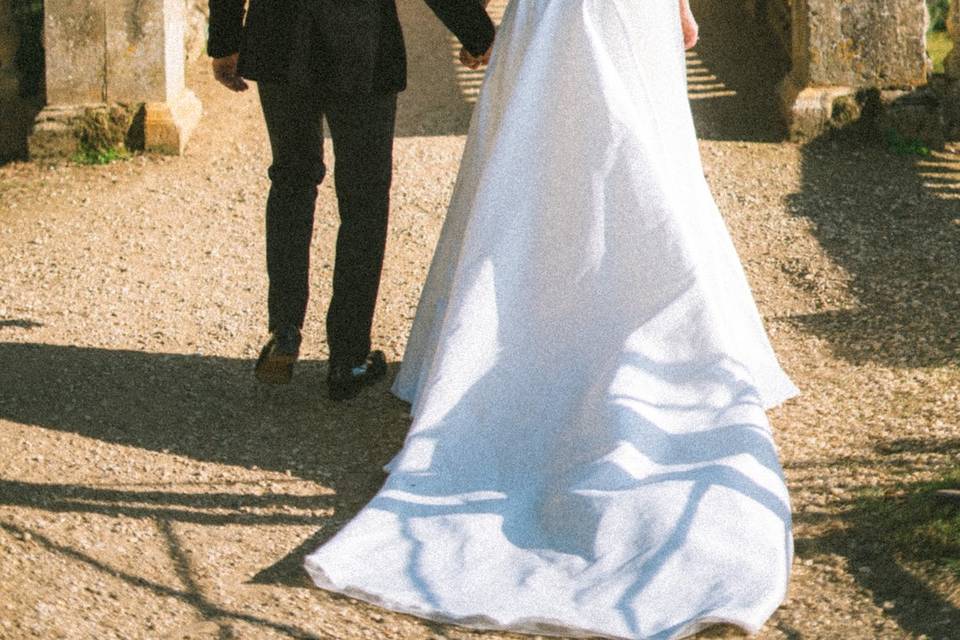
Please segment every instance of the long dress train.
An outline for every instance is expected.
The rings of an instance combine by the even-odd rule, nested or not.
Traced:
[[[580,636],[675,639],[719,621],[757,631],[785,596],[792,556],[790,502],[765,412],[798,392],[776,361],[731,240],[704,179],[689,106],[677,0],[513,0],[507,9],[471,128],[458,181],[393,392],[412,403],[413,425],[381,491],[341,532],[306,559],[306,568],[319,586],[420,616],[477,627]]]

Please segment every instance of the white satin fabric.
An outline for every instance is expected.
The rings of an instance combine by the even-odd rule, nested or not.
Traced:
[[[306,559],[306,568],[319,586],[419,616],[476,627],[563,635],[623,638],[678,638],[720,621],[756,631],[785,597],[792,556],[790,502],[764,410],[797,394],[773,353],[733,245],[704,179],[688,102],[677,0],[512,0],[501,26],[493,60],[475,111],[461,171],[394,392],[412,403],[413,426],[382,490],[341,532]]]

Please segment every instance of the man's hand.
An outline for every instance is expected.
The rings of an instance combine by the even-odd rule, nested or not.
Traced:
[[[482,56],[478,57],[473,56],[466,48],[461,48],[459,58],[462,64],[472,70],[476,70],[480,67],[489,63],[493,47],[491,46]]]
[[[248,90],[248,84],[237,72],[239,54],[232,54],[232,55],[220,58],[215,58],[212,62],[213,71],[215,79],[232,91],[239,92]]]

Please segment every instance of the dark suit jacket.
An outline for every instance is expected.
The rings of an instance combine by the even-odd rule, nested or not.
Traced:
[[[329,76],[353,77],[355,82],[363,83],[369,77],[370,88],[381,91],[402,91],[406,85],[406,54],[395,0],[302,0],[254,0],[209,0],[210,21],[207,51],[211,57],[222,57],[240,52],[239,72],[242,76],[257,81],[287,81],[291,74],[291,63],[301,67],[303,34],[305,16],[302,6],[312,6],[315,13],[326,14],[327,19],[313,24],[312,47],[309,55],[316,71]],[[473,55],[482,55],[494,40],[494,26],[478,0],[424,0]],[[367,20],[357,20],[357,14],[364,12],[374,14]],[[350,3],[351,10],[341,10],[345,3]],[[244,4],[249,5],[244,19]]]

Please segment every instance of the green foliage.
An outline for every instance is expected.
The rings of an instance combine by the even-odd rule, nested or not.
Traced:
[[[945,32],[947,28],[946,21],[949,11],[949,6],[950,0],[926,0],[930,15],[930,31],[937,32]]]
[[[125,105],[115,104],[104,108],[92,107],[87,109],[78,123],[79,137],[79,151],[72,159],[79,164],[98,165],[107,164],[115,161],[129,158],[127,141],[137,110]]]
[[[960,506],[948,503],[936,496],[936,490],[960,488],[960,470],[947,474],[943,481],[911,485],[903,497],[865,496],[861,498],[858,511],[870,521],[883,524],[886,539],[902,557],[909,560],[933,561],[949,569],[960,578]]]
[[[927,157],[932,154],[931,149],[920,140],[906,138],[894,129],[888,129],[885,134],[885,137],[888,150],[898,155],[906,156],[909,155]]]
[[[81,149],[71,159],[78,164],[85,165],[104,165],[109,164],[115,161],[129,159],[130,153],[125,149],[121,147],[117,147],[105,149],[97,149],[86,147],[81,144]]]
[[[954,45],[948,33],[941,31],[933,31],[927,34],[927,49],[934,66],[934,73],[944,73],[944,62]]]

